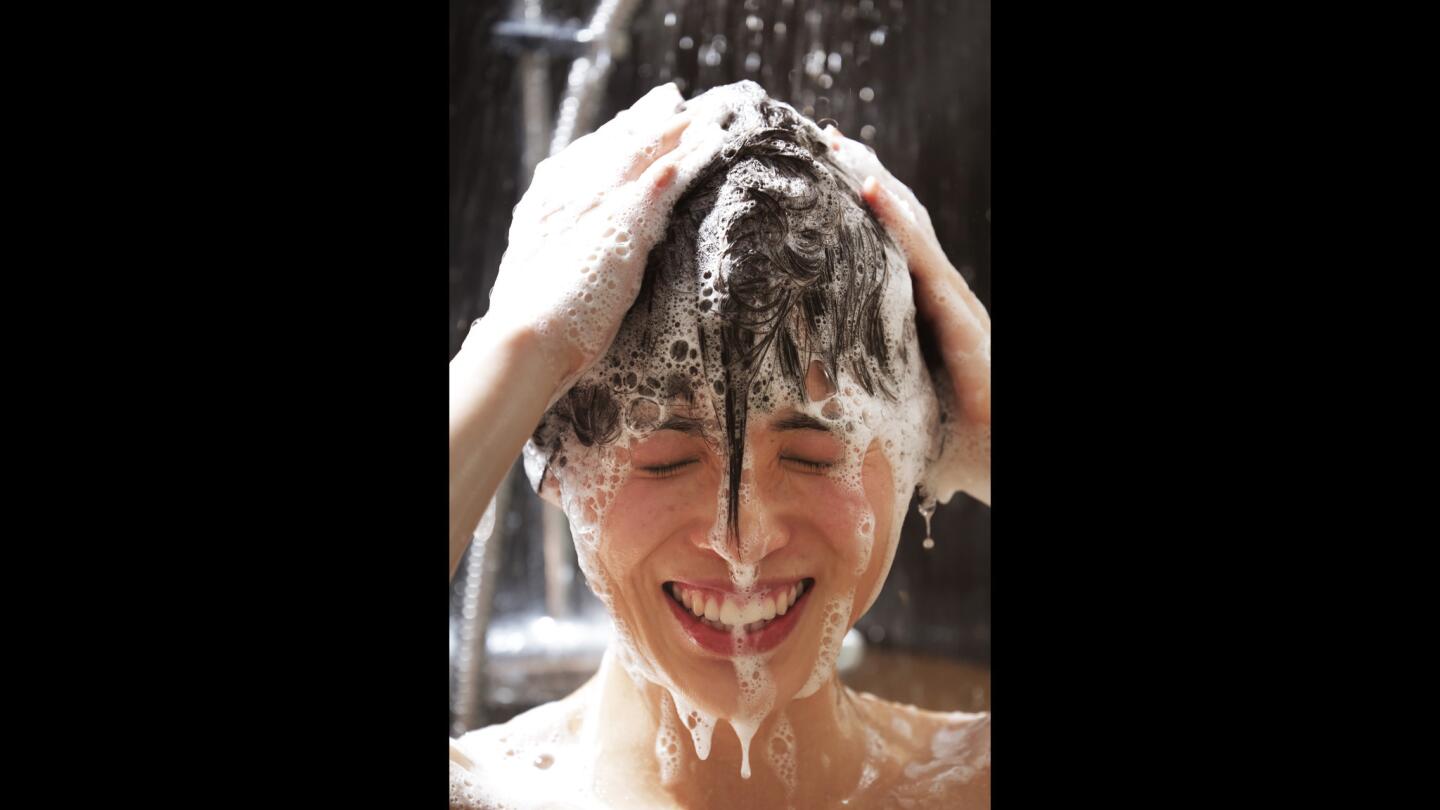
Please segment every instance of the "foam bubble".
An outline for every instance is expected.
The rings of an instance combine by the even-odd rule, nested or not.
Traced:
[[[658,762],[661,784],[670,785],[679,774],[680,758],[680,733],[673,702],[668,693],[661,693],[660,719],[655,740],[655,754]]]
[[[768,743],[768,756],[772,769],[785,788],[787,800],[792,799],[798,783],[798,776],[795,733],[786,713],[781,712],[775,724]]]
[[[796,700],[812,696],[834,673],[844,636],[849,628],[850,611],[853,603],[853,591],[827,601],[822,619],[822,637],[816,661],[806,682],[795,695]]]

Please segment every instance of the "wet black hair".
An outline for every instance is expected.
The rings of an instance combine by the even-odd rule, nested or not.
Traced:
[[[858,180],[834,161],[819,129],[786,106],[759,99],[759,124],[730,142],[675,203],[665,237],[648,258],[641,289],[625,320],[644,323],[639,353],[649,356],[672,350],[675,359],[718,357],[720,368],[711,370],[711,390],[724,400],[724,440],[728,469],[728,535],[738,539],[739,491],[747,420],[753,395],[760,394],[754,377],[772,352],[781,376],[804,399],[811,363],[818,361],[832,387],[843,369],[867,394],[896,399],[898,367],[909,363],[908,342],[887,346],[882,309],[894,243],[860,198]],[[616,393],[634,391],[649,398],[695,400],[697,381],[679,372],[660,379],[617,371],[577,384],[551,408],[532,439],[547,459],[541,487],[552,466],[566,466],[561,443],[567,431],[584,447],[607,444],[618,439],[625,416]],[[718,347],[705,345],[707,330],[699,330],[699,346],[659,346],[650,325],[659,289],[700,287],[699,310],[719,307]],[[720,241],[720,274],[699,276],[700,230],[724,193],[733,199],[737,189],[746,204],[723,224]],[[826,184],[832,184],[843,199],[830,222],[796,221],[817,214]],[[739,166],[758,164],[785,182],[759,185],[740,181]]]

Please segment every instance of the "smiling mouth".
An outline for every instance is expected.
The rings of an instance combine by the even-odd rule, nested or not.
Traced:
[[[786,585],[767,588],[757,593],[744,595],[672,581],[665,582],[662,587],[673,613],[691,639],[704,648],[723,656],[745,651],[762,652],[779,645],[795,625],[796,619],[815,583],[814,578],[803,578]]]

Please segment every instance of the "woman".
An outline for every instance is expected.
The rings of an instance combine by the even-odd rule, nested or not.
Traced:
[[[839,683],[834,664],[844,634],[872,604],[888,572],[911,493],[944,500],[960,488],[989,503],[989,317],[941,252],[923,206],[864,149],[832,128],[822,131],[748,81],[684,102],[673,84],[657,88],[602,128],[542,165],[516,213],[488,315],[476,324],[451,366],[451,573],[510,462],[524,447],[527,471],[540,494],[566,509],[583,572],[614,618],[617,639],[596,676],[577,693],[451,743],[452,806],[656,807],[989,806],[989,717],[930,712],[851,692]],[[916,331],[933,335],[929,370]]]

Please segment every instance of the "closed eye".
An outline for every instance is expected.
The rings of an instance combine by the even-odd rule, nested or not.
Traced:
[[[693,458],[675,462],[670,464],[645,466],[638,467],[639,469],[651,476],[657,478],[665,478],[674,476],[684,469],[694,464],[698,463],[698,459]]]
[[[781,456],[781,461],[792,465],[806,472],[818,474],[822,474],[827,472],[834,467],[834,462],[820,462],[788,456]]]

